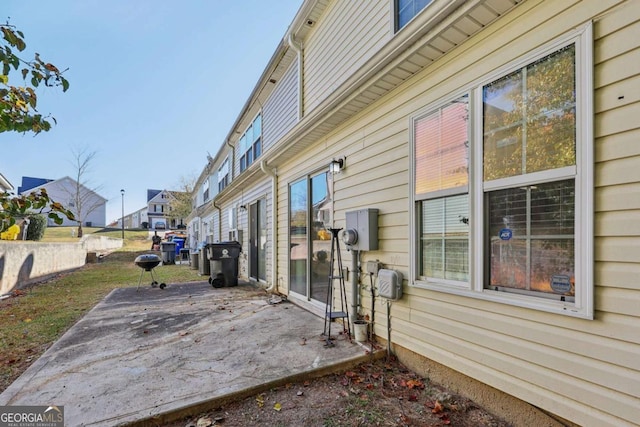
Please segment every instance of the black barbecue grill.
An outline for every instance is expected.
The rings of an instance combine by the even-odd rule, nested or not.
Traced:
[[[152,279],[151,286],[155,287],[159,286],[160,289],[164,289],[167,285],[164,283],[159,283],[154,279],[153,269],[157,266],[162,262],[161,258],[157,255],[153,254],[142,254],[135,258],[134,262],[137,266],[141,268],[141,272],[137,289],[138,290],[141,282],[144,271],[149,271]]]

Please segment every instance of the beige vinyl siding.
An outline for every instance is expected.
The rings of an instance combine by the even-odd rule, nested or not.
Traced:
[[[392,2],[388,0],[371,0],[367,1],[335,0],[328,8],[320,22],[322,23],[304,44],[304,110],[306,115],[328,96],[359,68],[391,38],[390,9]]]
[[[587,320],[417,288],[404,284],[405,297],[392,303],[392,342],[583,426],[618,426],[640,424],[640,284],[640,226],[640,146],[637,142],[640,135],[640,97],[638,79],[640,72],[639,22],[640,1],[570,1],[554,2],[529,0],[441,59],[407,83],[343,125],[279,171],[279,276],[286,285],[287,271],[287,184],[338,156],[346,155],[346,168],[335,180],[334,206],[336,226],[344,226],[345,211],[370,207],[380,209],[379,227],[380,250],[361,254],[363,262],[375,258],[407,275],[411,260],[408,254],[409,236],[409,117],[430,104],[451,96],[499,67],[573,29],[594,20],[595,142],[595,320]],[[380,298],[376,302],[376,334],[386,338],[386,305]],[[368,292],[362,292],[363,313],[368,313],[371,301]],[[350,262],[351,253],[343,252],[344,263]]]
[[[284,74],[277,86],[264,105],[262,121],[263,128],[262,133],[262,153],[266,152],[268,148],[278,141],[281,137],[297,123],[298,119],[298,64],[296,60]]]
[[[271,183],[270,178],[262,180],[260,183],[255,184],[245,192],[242,198],[243,204],[247,207],[247,211],[242,212],[239,217],[242,219],[243,238],[244,266],[244,277],[248,277],[249,247],[249,241],[250,233],[248,220],[249,218],[249,206],[260,199],[267,203],[266,210],[267,216],[266,220],[267,228],[266,269],[266,280],[271,281],[272,262],[271,261],[273,252],[272,245],[273,239],[271,238],[272,230],[271,224],[272,218],[272,205],[273,199],[271,193]]]
[[[241,193],[235,194],[232,198],[221,203],[222,217],[222,241],[229,241],[229,233],[231,229],[229,225],[229,211],[236,208],[237,230],[242,230],[242,240],[240,243],[242,247],[242,253],[239,260],[239,276],[244,279],[248,279],[249,243],[249,206],[254,203],[259,199],[265,200],[267,204],[267,245],[266,258],[267,262],[266,277],[269,282],[271,278],[272,265],[271,261],[273,254],[272,241],[273,243],[271,226],[272,216],[272,205],[273,199],[271,193],[271,183],[270,178],[255,182],[250,186],[246,187]],[[239,209],[240,206],[245,206],[247,210]]]

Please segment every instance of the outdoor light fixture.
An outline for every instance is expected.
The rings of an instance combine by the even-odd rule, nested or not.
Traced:
[[[124,198],[125,190],[123,189],[121,189],[122,203],[122,215],[121,220],[122,236],[123,241],[124,239],[124,216]]]
[[[329,169],[330,173],[334,174],[338,173],[344,168],[345,164],[345,159],[343,156],[342,158],[334,159],[330,162]]]

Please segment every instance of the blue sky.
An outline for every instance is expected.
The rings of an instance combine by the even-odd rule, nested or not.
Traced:
[[[63,0],[51,1],[1,0],[0,17],[24,32],[27,49],[19,56],[30,60],[35,52],[61,69],[70,68],[65,74],[71,85],[68,92],[44,87],[37,89],[39,112],[53,115],[58,123],[51,131],[37,136],[12,133],[0,133],[0,171],[17,189],[23,176],[54,179],[75,175],[73,150],[97,151],[86,181],[107,199],[107,223],[121,216],[121,189],[125,189],[125,214],[145,206],[147,189],[179,189],[182,177],[197,177],[206,163],[207,152],[215,155],[300,6],[303,0],[241,0],[232,2],[217,0],[186,0],[180,3],[161,0]],[[21,77],[15,72],[11,82],[17,85]]]

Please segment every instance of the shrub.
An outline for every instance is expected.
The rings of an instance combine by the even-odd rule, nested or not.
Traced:
[[[47,218],[43,215],[32,215],[28,217],[30,222],[27,229],[27,235],[26,239],[31,240],[38,241],[42,239],[45,233],[47,226]]]

